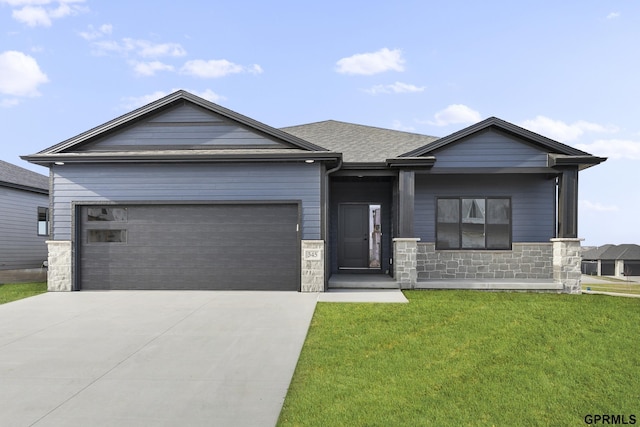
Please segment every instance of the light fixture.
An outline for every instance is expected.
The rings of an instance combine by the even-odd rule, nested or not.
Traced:
[[[304,161],[306,162],[304,163],[306,163],[310,164],[315,162],[315,160],[309,159]]]
[[[59,165],[60,166],[65,164],[66,163],[59,161],[54,162],[55,165]]]

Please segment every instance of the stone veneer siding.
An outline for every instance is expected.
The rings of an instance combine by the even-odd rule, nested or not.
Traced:
[[[393,266],[394,276],[401,289],[413,289],[416,285],[418,277],[416,268],[417,262],[418,244],[419,238],[395,238],[393,241]]]
[[[48,268],[47,279],[48,291],[72,291],[72,245],[70,241],[47,241],[48,249]]]
[[[577,294],[581,294],[581,279],[582,275],[581,268],[582,257],[581,252],[581,243],[582,239],[576,238],[556,238],[551,240],[553,247],[553,277],[555,282],[563,284],[563,293]]]
[[[553,265],[553,245],[549,243],[512,243],[512,250],[502,250],[498,251],[488,250],[435,250],[435,243],[418,243],[417,254],[417,270],[418,280],[439,279],[550,279],[554,278]]]
[[[301,245],[301,292],[323,292],[325,285],[325,244],[323,240],[302,240]]]

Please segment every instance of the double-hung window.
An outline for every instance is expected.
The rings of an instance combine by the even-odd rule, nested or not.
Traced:
[[[502,197],[475,197],[471,198],[451,197],[437,198],[436,243],[436,249],[511,249],[511,199]]]

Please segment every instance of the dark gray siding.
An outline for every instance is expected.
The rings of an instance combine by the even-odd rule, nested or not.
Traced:
[[[119,132],[114,133],[78,149],[79,151],[128,150],[143,150],[153,147],[176,148],[185,147],[238,146],[243,147],[256,145],[277,148],[287,148],[285,144],[280,144],[256,132],[240,126],[233,122],[198,107],[186,104],[163,112],[152,118],[129,127]]]
[[[450,145],[435,152],[436,160],[433,169],[469,167],[547,167],[547,153],[531,145],[526,144],[519,140],[493,130],[487,130],[455,144]]]
[[[53,166],[53,236],[55,240],[70,240],[72,235],[72,203],[107,201],[246,201],[293,200],[302,202],[302,239],[320,239],[320,183],[321,173],[319,164],[291,163],[278,164],[272,163],[253,163],[249,164],[119,164],[73,165]]]
[[[555,236],[555,180],[538,175],[416,175],[415,209],[415,228],[416,236],[424,242],[435,242],[435,201],[438,196],[469,197],[499,196],[512,197],[512,228],[513,242],[547,242]]]
[[[47,258],[47,248],[45,243],[46,237],[37,235],[37,207],[48,207],[49,203],[47,195],[4,187],[0,187],[0,270],[39,268]]]

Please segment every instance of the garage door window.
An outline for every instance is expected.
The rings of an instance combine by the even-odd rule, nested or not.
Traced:
[[[127,222],[127,208],[103,207],[91,207],[87,209],[87,219],[88,221]]]
[[[92,229],[87,231],[87,239],[88,243],[126,243],[127,234],[126,230],[112,230]]]

